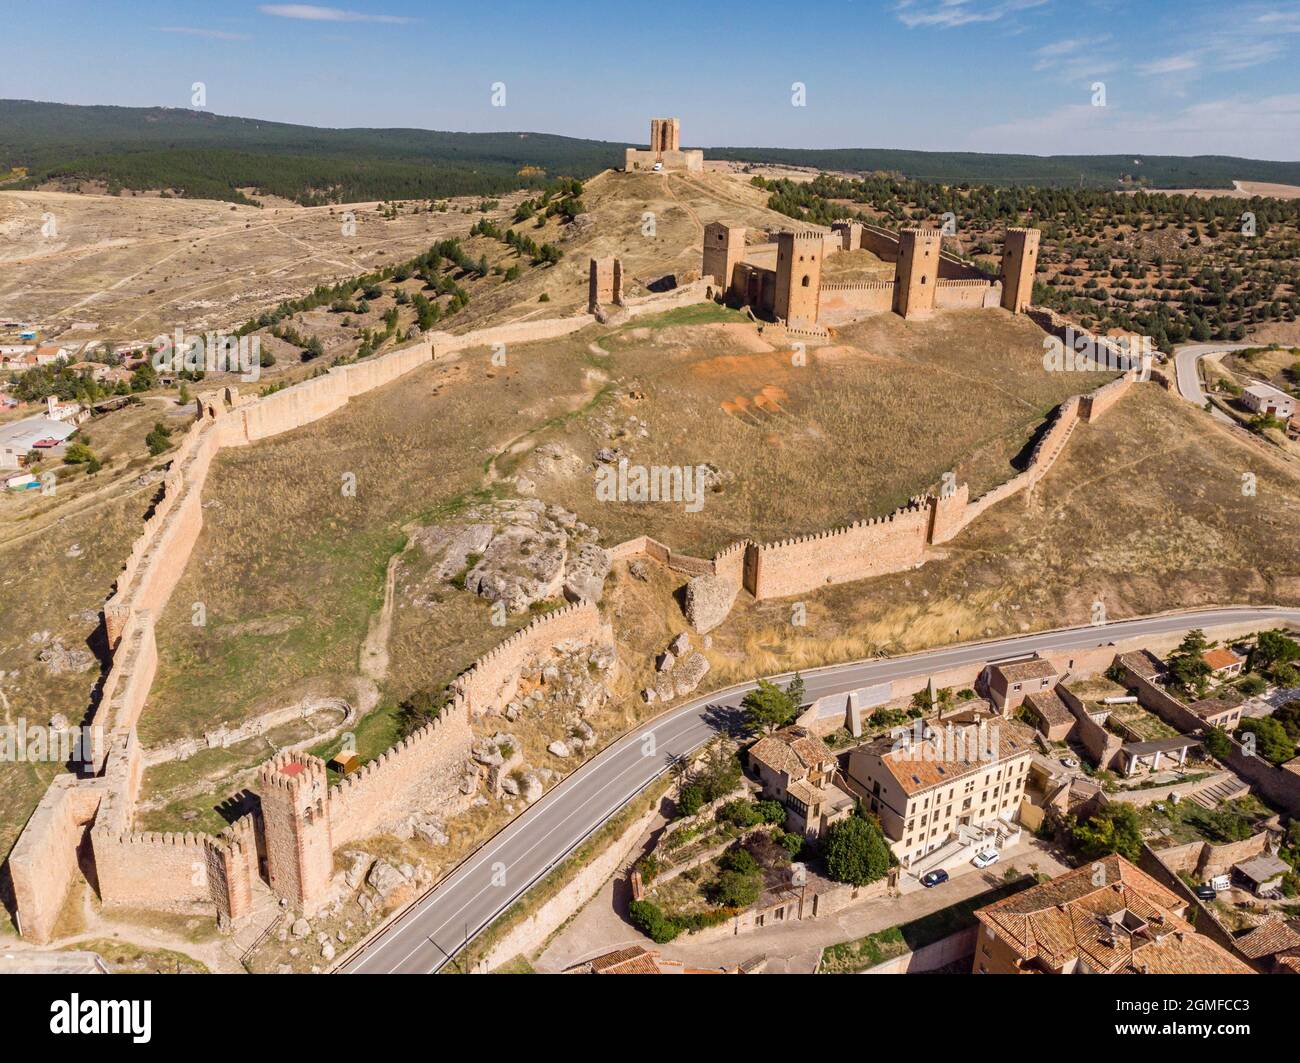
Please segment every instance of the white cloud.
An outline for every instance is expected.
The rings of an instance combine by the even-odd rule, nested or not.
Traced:
[[[1154,151],[1161,154],[1225,154],[1268,159],[1296,159],[1300,142],[1300,94],[1283,94],[1262,98],[1246,95],[1227,97],[1191,105],[1172,114],[1129,113],[1116,106],[1094,107],[1084,104],[1062,107],[1043,114],[972,130],[970,136],[972,150],[1019,152],[1039,154],[1140,154]]]
[[[973,23],[996,22],[1013,13],[1045,5],[1049,0],[937,0],[899,0],[895,10],[897,18],[909,28],[926,27],[950,28]]]
[[[1157,76],[1191,71],[1197,69],[1200,65],[1200,60],[1193,54],[1179,54],[1141,64],[1137,68],[1140,74],[1148,76]]]
[[[212,39],[232,41],[251,39],[250,35],[246,34],[196,27],[159,27],[158,32],[173,34],[194,36]]]
[[[311,21],[338,22],[372,22],[394,24],[412,23],[412,19],[402,16],[360,13],[337,8],[305,4],[267,4],[259,6],[258,10],[265,14],[277,17]]]

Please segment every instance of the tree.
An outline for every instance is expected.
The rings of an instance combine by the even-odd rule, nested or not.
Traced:
[[[797,677],[786,690],[767,680],[760,680],[757,688],[747,693],[740,704],[745,714],[745,722],[750,731],[767,733],[791,723],[797,715],[798,706],[789,691],[797,681],[802,686],[802,681]]]
[[[1232,748],[1232,743],[1226,732],[1217,727],[1210,727],[1206,733],[1204,740],[1204,745],[1207,752],[1216,759],[1222,761],[1228,756]]]
[[[1168,658],[1171,685],[1184,693],[1194,693],[1199,696],[1204,694],[1213,670],[1202,656],[1209,645],[1201,629],[1192,629],[1185,637],[1180,645]]]
[[[720,874],[712,891],[712,898],[717,905],[724,908],[743,909],[757,901],[762,892],[763,882],[761,874],[757,872],[747,873],[724,869]]]
[[[426,690],[413,693],[400,703],[397,714],[398,729],[402,737],[407,737],[441,716],[448,699],[446,693],[436,694]]]
[[[887,875],[891,862],[891,852],[878,824],[859,815],[855,815],[832,825],[827,831],[822,846],[822,854],[829,876],[836,880],[858,886],[866,885]]]
[[[1272,717],[1243,719],[1237,730],[1238,739],[1249,748],[1250,744],[1245,735],[1253,735],[1254,753],[1276,765],[1280,765],[1296,757],[1296,743],[1288,734],[1282,722]]]
[[[704,803],[704,790],[697,784],[691,784],[681,788],[676,805],[676,812],[678,817],[687,817],[696,815]]]
[[[1279,665],[1283,665],[1300,660],[1300,645],[1279,630],[1261,632],[1257,640],[1251,663],[1254,668],[1260,670],[1270,670]]]
[[[1118,802],[1104,806],[1089,819],[1076,825],[1072,832],[1073,841],[1085,858],[1096,859],[1112,854],[1118,854],[1133,862],[1139,858],[1142,843],[1138,814],[1132,806]]]
[[[147,435],[145,441],[151,455],[159,456],[169,448],[171,431],[163,422],[156,422],[153,428]]]
[[[680,933],[680,927],[671,919],[652,901],[634,901],[629,904],[629,919],[635,927],[658,944],[670,942]]]

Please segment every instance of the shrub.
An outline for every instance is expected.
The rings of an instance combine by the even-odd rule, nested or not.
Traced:
[[[776,825],[784,823],[786,816],[786,810],[780,802],[768,799],[759,801],[755,806],[756,810],[763,822]]]
[[[663,944],[671,941],[681,932],[681,928],[676,921],[670,919],[654,902],[644,901],[632,901],[629,906],[629,919],[635,927],[658,944]]]
[[[1093,859],[1116,853],[1134,862],[1139,858],[1142,843],[1138,814],[1132,806],[1120,803],[1106,805],[1089,819],[1073,827],[1072,838],[1084,858]]]
[[[721,822],[727,822],[741,828],[753,827],[764,821],[758,805],[742,798],[725,803],[717,812],[717,819]]]
[[[832,825],[826,833],[822,848],[823,856],[829,876],[838,881],[860,886],[876,881],[887,874],[891,861],[891,854],[882,832],[876,823],[855,815]]]
[[[691,784],[682,788],[676,803],[676,813],[678,817],[687,817],[696,815],[705,802],[703,788],[697,784]]]

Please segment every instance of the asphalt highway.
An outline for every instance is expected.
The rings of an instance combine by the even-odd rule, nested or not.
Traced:
[[[456,952],[629,801],[668,770],[675,759],[694,750],[738,720],[740,699],[757,683],[748,683],[686,702],[624,736],[572,773],[491,839],[342,964],[339,973],[434,973],[451,961]],[[1152,636],[1227,623],[1300,624],[1300,609],[1227,607],[1184,612],[955,646],[898,657],[846,663],[804,672],[808,700],[899,679],[936,674],[961,665],[1031,654],[1093,648],[1137,636]]]

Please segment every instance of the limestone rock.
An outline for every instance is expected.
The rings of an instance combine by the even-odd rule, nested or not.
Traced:
[[[674,655],[679,659],[683,657],[691,647],[689,636],[685,632],[681,632],[670,643],[669,648]]]
[[[709,670],[710,666],[708,660],[700,653],[696,652],[692,654],[675,669],[672,676],[675,695],[680,696],[691,693],[697,687]]]
[[[691,578],[687,585],[685,595],[685,613],[688,621],[696,631],[702,634],[708,632],[723,622],[730,611],[739,591],[739,586],[734,582],[708,573]]]
[[[570,756],[571,752],[568,745],[563,740],[556,740],[549,744],[547,748],[550,753],[555,756],[561,758],[566,758]]]
[[[566,598],[571,601],[584,601],[599,602],[603,593],[603,586],[611,566],[608,553],[595,543],[584,543],[571,553],[566,562],[563,589]]]
[[[399,870],[386,860],[381,858],[375,863],[367,877],[368,884],[377,892],[381,899],[386,901],[395,891],[405,885],[407,880]]]
[[[641,558],[635,558],[628,564],[628,572],[634,578],[640,581],[647,581],[649,578],[649,567],[647,562]]]
[[[332,961],[335,955],[335,949],[333,944],[327,941],[321,948],[321,958],[327,962]]]
[[[660,656],[657,665],[657,671],[661,673],[666,673],[672,671],[676,663],[676,657],[672,651],[668,650]]]
[[[299,939],[303,939],[309,936],[311,928],[309,922],[304,918],[300,917],[294,921],[291,927],[291,932],[294,937]]]
[[[657,698],[657,691],[653,688],[646,688],[642,690],[641,695],[645,703],[649,704],[654,702]]]
[[[38,658],[53,675],[85,672],[93,665],[94,657],[89,651],[82,649],[67,649],[60,639],[56,639],[39,651]]]
[[[349,866],[345,873],[345,881],[349,888],[354,889],[358,888],[364,880],[366,872],[370,865],[371,858],[368,853],[357,851],[348,851],[343,853],[344,857],[350,860]]]

